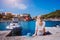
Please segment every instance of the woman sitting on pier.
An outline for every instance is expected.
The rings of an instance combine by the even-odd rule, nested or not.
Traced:
[[[45,35],[45,22],[43,21],[43,17],[42,16],[38,16],[36,22],[35,33],[33,36],[37,36],[36,35],[38,36],[41,35]]]

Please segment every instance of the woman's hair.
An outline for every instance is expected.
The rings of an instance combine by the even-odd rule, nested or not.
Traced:
[[[43,17],[41,16],[37,16],[37,20],[43,20]]]

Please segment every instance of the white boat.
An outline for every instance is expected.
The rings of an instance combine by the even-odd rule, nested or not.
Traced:
[[[12,29],[16,27],[20,27],[20,25],[18,23],[18,19],[19,18],[16,17],[12,18],[12,22],[5,28],[8,29]]]
[[[11,20],[13,21],[5,28],[8,29],[12,29],[16,27],[20,27],[20,25],[18,23],[18,19],[19,18],[15,17]]]
[[[19,23],[17,23],[11,22],[13,23],[9,23],[11,24],[7,26],[6,29],[12,29],[16,27],[20,27],[21,26],[17,24]]]

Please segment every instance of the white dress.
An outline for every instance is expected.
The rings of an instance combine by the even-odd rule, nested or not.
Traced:
[[[43,24],[44,25],[40,26],[37,21],[36,22],[36,26],[35,30],[39,30],[37,31],[37,35],[43,35],[44,31],[43,33],[43,29],[45,26],[45,22],[44,21],[42,22]]]

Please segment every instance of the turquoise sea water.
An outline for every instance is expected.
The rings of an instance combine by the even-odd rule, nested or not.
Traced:
[[[19,21],[19,25],[21,25],[22,29],[22,35],[28,35],[26,34],[31,33],[31,35],[34,34],[35,30],[35,21]],[[57,25],[60,25],[60,21],[45,21],[46,24],[45,27],[53,27]],[[0,22],[0,30],[6,30],[6,26],[10,24],[10,22]]]

